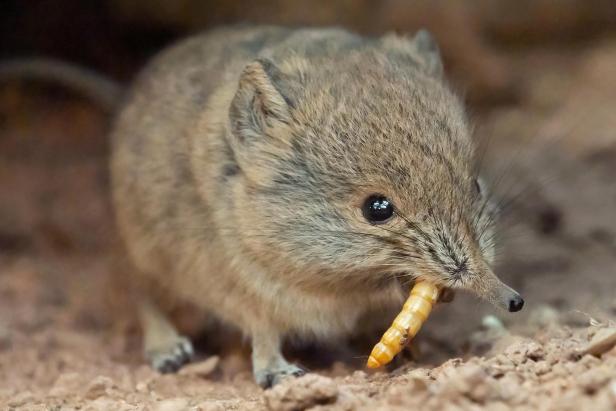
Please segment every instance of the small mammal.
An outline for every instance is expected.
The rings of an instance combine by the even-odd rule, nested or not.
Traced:
[[[153,366],[164,370],[179,366],[191,355],[190,343],[173,329],[160,308],[174,299],[187,300],[244,331],[251,338],[254,376],[259,385],[271,386],[286,376],[303,374],[302,369],[284,359],[280,351],[281,341],[289,334],[326,338],[353,330],[361,313],[385,305],[402,303],[404,294],[396,275],[422,274],[428,280],[448,287],[469,289],[511,312],[521,308],[522,298],[496,278],[489,266],[494,254],[490,240],[494,210],[482,194],[473,169],[473,147],[461,104],[445,85],[438,50],[428,33],[422,30],[413,38],[390,37],[366,39],[339,29],[290,29],[271,27],[222,29],[191,38],[162,53],[142,72],[114,126],[112,169],[114,196],[120,230],[139,275],[158,298],[141,302],[146,352]]]
[[[111,165],[113,196],[119,229],[135,269],[132,275],[138,284],[145,353],[153,367],[164,372],[176,370],[193,356],[191,342],[179,334],[164,312],[176,302],[186,301],[238,328],[251,338],[253,371],[256,381],[265,388],[304,371],[281,355],[281,344],[286,336],[329,338],[352,332],[361,316],[371,310],[402,305],[412,280],[421,279],[450,289],[466,289],[504,309],[517,312],[524,304],[519,294],[501,282],[490,269],[494,256],[493,232],[496,211],[473,169],[474,149],[461,102],[445,85],[438,48],[429,34],[422,30],[412,37],[387,36],[369,39],[338,29],[291,29],[276,27],[222,28],[182,41],[157,56],[140,74],[113,124]]]

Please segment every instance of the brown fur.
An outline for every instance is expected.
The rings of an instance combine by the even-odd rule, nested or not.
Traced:
[[[151,314],[153,306],[164,307],[177,301],[188,301],[236,326],[252,337],[255,377],[264,386],[300,370],[286,363],[278,351],[281,339],[290,334],[326,338],[351,332],[359,316],[373,309],[399,304],[406,291],[400,287],[400,278],[421,276],[449,287],[470,289],[502,306],[516,293],[498,281],[489,267],[493,255],[492,232],[493,208],[476,189],[472,144],[462,106],[442,81],[439,54],[428,34],[422,31],[414,39],[391,36],[369,40],[338,29],[289,30],[275,27],[222,29],[186,40],[161,54],[141,74],[114,127],[112,171],[118,222],[146,298],[144,318],[159,318]],[[372,193],[386,194],[396,206],[396,216],[384,225],[372,225],[363,218],[360,205]],[[178,347],[168,342],[148,345],[151,362],[178,360],[167,355]]]

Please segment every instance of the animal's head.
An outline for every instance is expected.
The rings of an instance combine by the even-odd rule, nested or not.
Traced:
[[[245,68],[230,110],[229,142],[241,171],[243,182],[236,194],[237,218],[243,242],[257,260],[284,266],[295,281],[370,286],[406,275],[423,278],[451,288],[469,289],[499,306],[512,311],[519,310],[523,302],[518,294],[498,280],[490,268],[494,255],[494,209],[473,167],[473,148],[462,106],[441,79],[438,52],[427,33],[423,32],[411,40],[390,37],[370,46],[342,54],[337,59],[325,58],[307,62],[297,59],[275,63],[268,60],[257,60]]]

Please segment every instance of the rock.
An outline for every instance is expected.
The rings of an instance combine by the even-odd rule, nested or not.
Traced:
[[[488,330],[495,330],[503,332],[506,332],[506,328],[501,320],[497,317],[493,315],[487,315],[482,318],[482,326],[484,327]]]
[[[338,396],[339,392],[336,382],[332,379],[314,374],[309,374],[297,379],[290,378],[270,390],[266,391],[264,397],[267,409],[273,411],[288,411],[303,410],[316,405],[329,404],[335,402]]]
[[[189,364],[183,367],[179,372],[180,375],[193,375],[197,376],[204,377],[209,375],[217,369],[220,359],[218,356],[213,356],[203,361]]]
[[[612,349],[616,344],[616,328],[608,327],[600,329],[595,333],[590,342],[578,350],[577,354],[581,356],[588,354],[599,356],[608,351]]]

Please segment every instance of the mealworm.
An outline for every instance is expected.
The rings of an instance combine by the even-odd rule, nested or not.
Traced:
[[[410,294],[401,311],[395,319],[390,327],[383,335],[379,343],[375,345],[366,364],[368,368],[377,368],[391,362],[395,355],[399,353],[407,342],[415,336],[423,324],[426,320],[438,298],[440,289],[433,284],[425,281],[418,281],[412,288]]]

